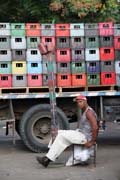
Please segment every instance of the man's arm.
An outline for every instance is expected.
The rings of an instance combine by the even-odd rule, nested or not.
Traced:
[[[89,148],[93,145],[96,140],[98,131],[97,120],[93,111],[89,110],[86,112],[86,116],[92,128],[92,137],[91,141],[88,141],[85,145],[85,147]]]

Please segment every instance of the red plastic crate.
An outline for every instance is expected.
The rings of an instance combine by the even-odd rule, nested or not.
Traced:
[[[120,49],[120,36],[115,36],[114,39],[114,48],[116,49]]]
[[[40,36],[41,34],[40,28],[40,24],[38,23],[26,23],[26,36]]]
[[[116,77],[114,72],[102,72],[101,75],[101,84],[104,85],[115,85],[116,83]]]
[[[12,75],[5,74],[1,74],[0,77],[0,87],[12,87]]]
[[[56,52],[56,61],[59,62],[70,62],[71,60],[71,56],[70,49],[57,49]]]
[[[113,35],[114,33],[113,27],[113,23],[111,22],[100,22],[102,23],[98,23],[99,30],[99,34],[100,36],[109,35]]]
[[[41,42],[45,44],[47,44],[52,43],[55,48],[56,43],[55,42],[55,37],[53,36],[54,37],[50,36],[42,36],[41,38]]]
[[[71,86],[71,74],[57,74],[57,86],[60,87]]]
[[[31,87],[37,87],[42,86],[42,75],[40,74],[28,74],[27,81],[28,86]]]
[[[86,74],[84,73],[82,74],[72,74],[72,86],[85,86],[86,84]]]
[[[57,38],[59,36],[70,36],[70,24],[57,24],[55,26],[56,30],[56,34]]]
[[[106,48],[108,47],[104,48],[100,48],[100,60],[114,60],[115,56],[114,58],[114,48],[108,48],[110,47]]]

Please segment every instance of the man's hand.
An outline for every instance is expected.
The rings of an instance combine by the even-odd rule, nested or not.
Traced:
[[[93,147],[91,146],[95,143],[88,141],[90,142],[88,142],[83,145],[87,148]]]

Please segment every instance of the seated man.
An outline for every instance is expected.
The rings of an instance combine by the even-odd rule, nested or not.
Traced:
[[[37,161],[45,167],[47,167],[48,166],[50,162],[55,161],[58,156],[69,146],[73,144],[79,144],[84,145],[85,148],[91,148],[94,143],[96,139],[97,135],[98,126],[97,125],[97,117],[95,111],[88,105],[86,96],[80,95],[73,100],[76,101],[78,105],[81,109],[82,111],[82,115],[80,123],[79,121],[79,126],[77,130],[58,130],[58,133],[47,154],[43,157],[36,157]]]

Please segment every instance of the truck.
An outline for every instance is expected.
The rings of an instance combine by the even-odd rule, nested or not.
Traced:
[[[50,139],[51,121],[51,108],[49,98],[49,88],[47,84],[45,85],[30,86],[23,84],[14,84],[18,82],[14,79],[14,75],[18,75],[18,79],[25,75],[21,72],[19,72],[13,73],[15,69],[14,62],[22,62],[22,59],[18,59],[13,60],[14,52],[18,53],[16,56],[21,55],[19,52],[24,49],[29,51],[29,47],[21,47],[16,45],[12,48],[17,41],[12,41],[16,39],[20,42],[20,38],[23,37],[29,41],[27,38],[32,38],[32,41],[40,36],[39,34],[36,35],[34,34],[41,30],[38,27],[39,23],[29,23],[22,29],[19,28],[23,27],[23,23],[13,23],[8,29],[9,23],[1,23],[0,35],[1,43],[3,43],[3,39],[11,40],[11,46],[9,46],[7,42],[7,48],[1,44],[0,47],[0,54],[7,54],[3,52],[12,52],[11,56],[7,56],[7,60],[3,62],[1,58],[0,59],[1,68],[5,68],[8,63],[12,64],[12,70],[8,73],[1,71],[0,76],[1,80],[0,84],[0,122],[6,122],[6,134],[8,134],[9,127],[9,123],[13,123],[13,130],[15,129],[18,134],[25,145],[28,149],[34,152],[42,152],[48,149],[47,145],[48,145]],[[117,85],[116,81],[107,83],[101,84],[93,80],[91,84],[87,83],[83,85],[78,84],[74,85],[70,85],[66,84],[58,86],[60,79],[55,79],[57,82],[55,88],[56,99],[57,105],[57,117],[59,129],[66,129],[66,130],[70,128],[70,123],[77,122],[78,118],[80,118],[80,113],[75,103],[72,99],[80,94],[87,96],[88,102],[90,106],[94,108],[100,120],[113,121],[120,117],[120,93],[119,82]],[[65,30],[66,24],[57,24],[58,34],[56,32],[56,36],[52,34],[53,24],[45,24],[42,32],[47,33],[43,35],[43,39],[53,37],[57,44],[58,39],[64,44],[70,37],[79,40],[79,36],[85,37],[85,35],[77,35],[77,38],[73,31],[72,36],[67,34],[63,33],[63,30],[70,31],[70,25],[69,28],[67,23],[67,27]],[[93,30],[93,25],[88,24],[88,33],[86,37],[93,38],[97,36]],[[81,31],[78,33],[83,33],[83,25],[82,23],[78,24],[72,24],[72,30],[77,31]],[[59,46],[56,48],[55,55],[57,50],[63,49],[65,50],[71,48],[71,51],[77,48],[77,54],[79,49],[80,48],[76,47],[72,48],[67,46],[61,47]],[[104,34],[99,37],[103,37],[111,42],[111,35],[113,39],[114,34],[110,34],[106,31],[109,34]],[[3,82],[10,74],[12,85],[7,82],[4,86]],[[116,61],[117,60],[108,58],[104,60],[107,62],[114,62],[114,66]],[[89,62],[105,62],[99,58],[99,60],[89,59]],[[28,35],[21,35],[20,30],[23,34],[23,30],[30,30]],[[90,46],[89,50],[93,52],[97,48],[94,46]],[[101,46],[101,48],[109,49],[109,45],[104,44],[105,46]],[[111,28],[108,28],[109,23],[103,23],[108,25],[104,27],[111,32]],[[9,34],[8,30],[13,30],[15,34]],[[67,72],[61,71],[61,74],[67,75]],[[37,45],[30,48],[37,50]],[[80,76],[83,72],[78,72],[76,74]],[[116,73],[114,68],[114,74],[117,76],[120,73]],[[24,73],[28,79],[28,72]],[[111,44],[110,50],[115,45]],[[113,72],[107,69],[106,73],[107,72]],[[104,77],[100,76],[100,81]],[[116,48],[118,49],[113,49],[118,51],[120,48]],[[90,74],[95,75],[92,71]],[[44,28],[48,28],[46,32]],[[59,34],[61,30],[63,34]],[[49,30],[51,34],[48,35]],[[59,60],[58,64],[62,62]],[[120,36],[119,33],[116,37]],[[58,74],[58,69],[61,70],[58,67],[57,72]],[[33,28],[29,29],[29,26]],[[82,29],[79,29],[81,25]],[[57,62],[56,58],[54,62]],[[31,43],[33,46],[34,42]],[[44,59],[45,57],[40,56]],[[31,36],[31,31],[33,31]],[[85,72],[87,75],[87,70]],[[66,41],[63,40],[66,38]]]

